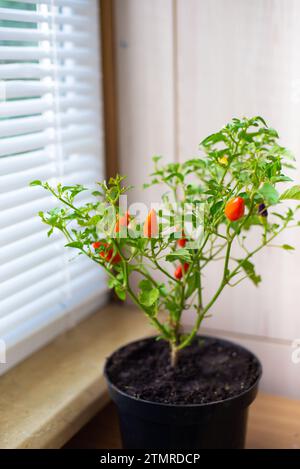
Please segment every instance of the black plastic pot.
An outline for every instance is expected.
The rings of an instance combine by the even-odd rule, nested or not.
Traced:
[[[217,449],[221,448],[232,449],[239,449],[244,448],[247,423],[248,408],[255,398],[258,390],[258,386],[262,371],[261,363],[251,352],[247,350],[257,362],[259,375],[255,383],[248,389],[235,397],[206,404],[180,405],[162,404],[135,398],[121,391],[111,382],[107,373],[110,358],[108,358],[104,372],[108,384],[109,394],[117,406],[123,445],[124,449]],[[217,339],[220,344],[229,342],[222,339]],[[246,350],[238,345],[234,344],[236,348]],[[200,337],[205,339],[205,335]]]

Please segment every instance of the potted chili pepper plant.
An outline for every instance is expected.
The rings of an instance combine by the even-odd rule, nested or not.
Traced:
[[[50,226],[49,235],[57,228],[67,239],[67,246],[90,258],[107,272],[109,285],[121,300],[130,297],[157,330],[157,336],[136,341],[117,350],[107,360],[105,374],[112,398],[118,405],[124,447],[130,448],[242,448],[244,444],[248,407],[255,397],[261,373],[261,363],[251,352],[233,343],[216,338],[199,335],[199,329],[212,312],[215,303],[225,288],[236,285],[246,278],[258,285],[261,280],[253,263],[254,255],[267,246],[288,227],[298,225],[295,216],[298,206],[286,207],[286,200],[300,200],[300,186],[279,187],[293,180],[284,173],[293,167],[293,158],[289,151],[278,143],[278,135],[261,117],[234,119],[220,130],[204,139],[200,145],[202,156],[179,163],[162,164],[160,157],[154,157],[154,171],[147,186],[162,185],[167,187],[159,207],[153,208],[144,217],[122,208],[120,202],[130,188],[123,185],[124,178],[119,176],[99,183],[99,190],[93,192],[88,203],[80,204],[80,194],[86,190],[82,185],[64,186],[59,184],[54,187],[47,182],[33,181],[31,185],[40,185],[59,200],[58,207],[40,215],[43,222]],[[209,298],[205,289],[205,271],[211,262],[218,262],[221,267],[214,294]],[[185,330],[182,325],[185,314],[192,309],[196,320],[191,330]],[[253,233],[251,247],[247,245],[250,228]],[[282,249],[291,250],[291,246],[283,244]],[[139,278],[138,283],[132,281],[133,276]]]

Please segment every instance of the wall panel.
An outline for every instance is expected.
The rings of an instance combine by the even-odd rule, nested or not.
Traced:
[[[117,52],[119,116],[119,141],[120,171],[128,176],[128,182],[135,186],[131,196],[131,201],[144,201],[149,204],[160,199],[156,191],[142,190],[141,186],[152,169],[151,157],[158,154],[164,155],[166,161],[171,161],[174,156],[174,90],[173,67],[173,0],[116,0],[115,6],[116,10]]]

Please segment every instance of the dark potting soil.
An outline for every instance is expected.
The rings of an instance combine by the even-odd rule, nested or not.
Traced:
[[[180,351],[178,362],[175,368],[170,367],[169,345],[162,340],[146,339],[132,343],[116,351],[109,359],[107,365],[107,375],[112,383],[120,390],[134,397],[149,401],[176,405],[200,404],[218,401],[239,395],[253,385],[259,376],[260,372],[260,365],[253,355],[243,349],[228,342],[206,337],[204,338],[198,337],[190,346]]]

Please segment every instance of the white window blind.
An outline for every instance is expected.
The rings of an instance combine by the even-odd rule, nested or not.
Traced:
[[[42,189],[28,187],[29,182],[35,179],[48,180],[53,183],[60,181],[65,184],[80,183],[92,188],[95,181],[103,178],[103,152],[101,111],[98,18],[98,2],[94,0],[40,0],[8,1],[0,0],[0,339],[5,341],[7,349],[6,364],[0,364],[0,373],[9,368],[61,331],[69,327],[98,304],[104,301],[106,288],[105,278],[99,267],[81,255],[70,261],[77,254],[64,248],[65,241],[57,234],[48,239],[46,225],[42,224],[36,212],[55,206],[55,201]]]

